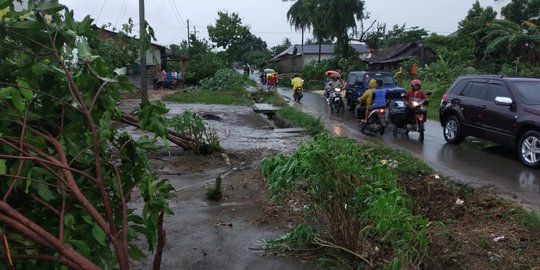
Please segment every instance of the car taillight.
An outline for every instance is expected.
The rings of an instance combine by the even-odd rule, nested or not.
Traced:
[[[440,103],[441,107],[446,101],[446,99],[448,95],[446,92],[445,95],[444,93],[441,99],[441,105]]]

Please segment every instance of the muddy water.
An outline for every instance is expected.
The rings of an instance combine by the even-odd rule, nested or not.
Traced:
[[[310,140],[305,134],[274,132],[273,123],[263,115],[254,113],[250,106],[234,106],[166,103],[169,110],[168,117],[190,110],[204,117],[206,122],[220,137],[221,146],[230,153],[227,158],[220,155],[206,156],[193,155],[174,146],[168,151],[150,154],[153,167],[164,178],[169,179],[176,191],[176,196],[170,204],[175,215],[166,217],[164,225],[167,232],[167,243],[163,254],[162,269],[315,269],[315,265],[296,258],[278,256],[266,253],[262,248],[262,241],[276,238],[286,233],[292,224],[282,220],[274,220],[265,214],[268,204],[267,186],[257,174],[258,161],[262,158],[276,153],[293,151],[301,141]],[[209,186],[213,186],[215,178],[220,175],[223,177],[223,199],[217,203],[206,199],[206,191]],[[132,269],[152,269],[152,255],[143,261],[132,262]],[[125,101],[120,105],[123,111],[130,112],[138,108],[138,100]],[[142,210],[143,203],[141,199],[134,199],[132,206]],[[126,127],[136,138],[146,134]],[[138,245],[146,246],[141,240]]]

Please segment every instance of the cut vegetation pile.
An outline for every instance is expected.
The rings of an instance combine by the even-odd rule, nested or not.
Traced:
[[[534,269],[540,265],[540,225],[538,217],[494,195],[477,191],[440,179],[427,165],[408,154],[373,144],[359,144],[352,140],[320,135],[313,142],[303,143],[293,155],[278,155],[261,162],[260,168],[263,175],[267,178],[272,197],[275,201],[285,203],[300,199],[303,206],[303,220],[293,231],[282,238],[266,242],[267,248],[281,252],[316,249],[320,266],[339,269],[346,268],[354,269],[375,268],[400,269]]]

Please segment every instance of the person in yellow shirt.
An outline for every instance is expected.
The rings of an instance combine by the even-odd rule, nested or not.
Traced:
[[[358,118],[365,121],[367,108],[373,104],[373,93],[374,91],[377,87],[377,82],[375,79],[371,79],[368,84],[370,88],[366,90],[360,98],[359,96],[359,105],[356,109],[356,114],[357,118]]]
[[[300,102],[300,100],[303,96],[302,92],[303,90],[303,88],[304,80],[299,77],[299,74],[294,74],[294,78],[292,79],[291,80],[292,89],[293,93],[293,97],[296,102]]]
[[[299,77],[299,74],[294,74],[294,78],[292,79],[291,80],[292,89],[293,93],[297,88],[303,88],[304,80]]]

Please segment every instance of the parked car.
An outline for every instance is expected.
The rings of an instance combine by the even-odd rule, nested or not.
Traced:
[[[521,161],[528,167],[540,167],[540,78],[528,78],[508,77],[492,75],[469,75],[457,78],[442,97],[439,116],[440,122],[443,127],[443,134],[446,141],[453,144],[460,144],[466,136],[473,136],[516,149]]]
[[[359,103],[358,98],[369,88],[368,84],[371,79],[379,79],[383,81],[383,85],[382,88],[386,90],[386,98],[388,102],[392,102],[394,100],[398,100],[402,99],[401,94],[406,92],[405,89],[397,86],[397,83],[394,79],[392,73],[388,72],[368,71],[351,71],[348,76],[346,86],[346,92],[345,96],[348,109],[353,111],[358,103]]]

